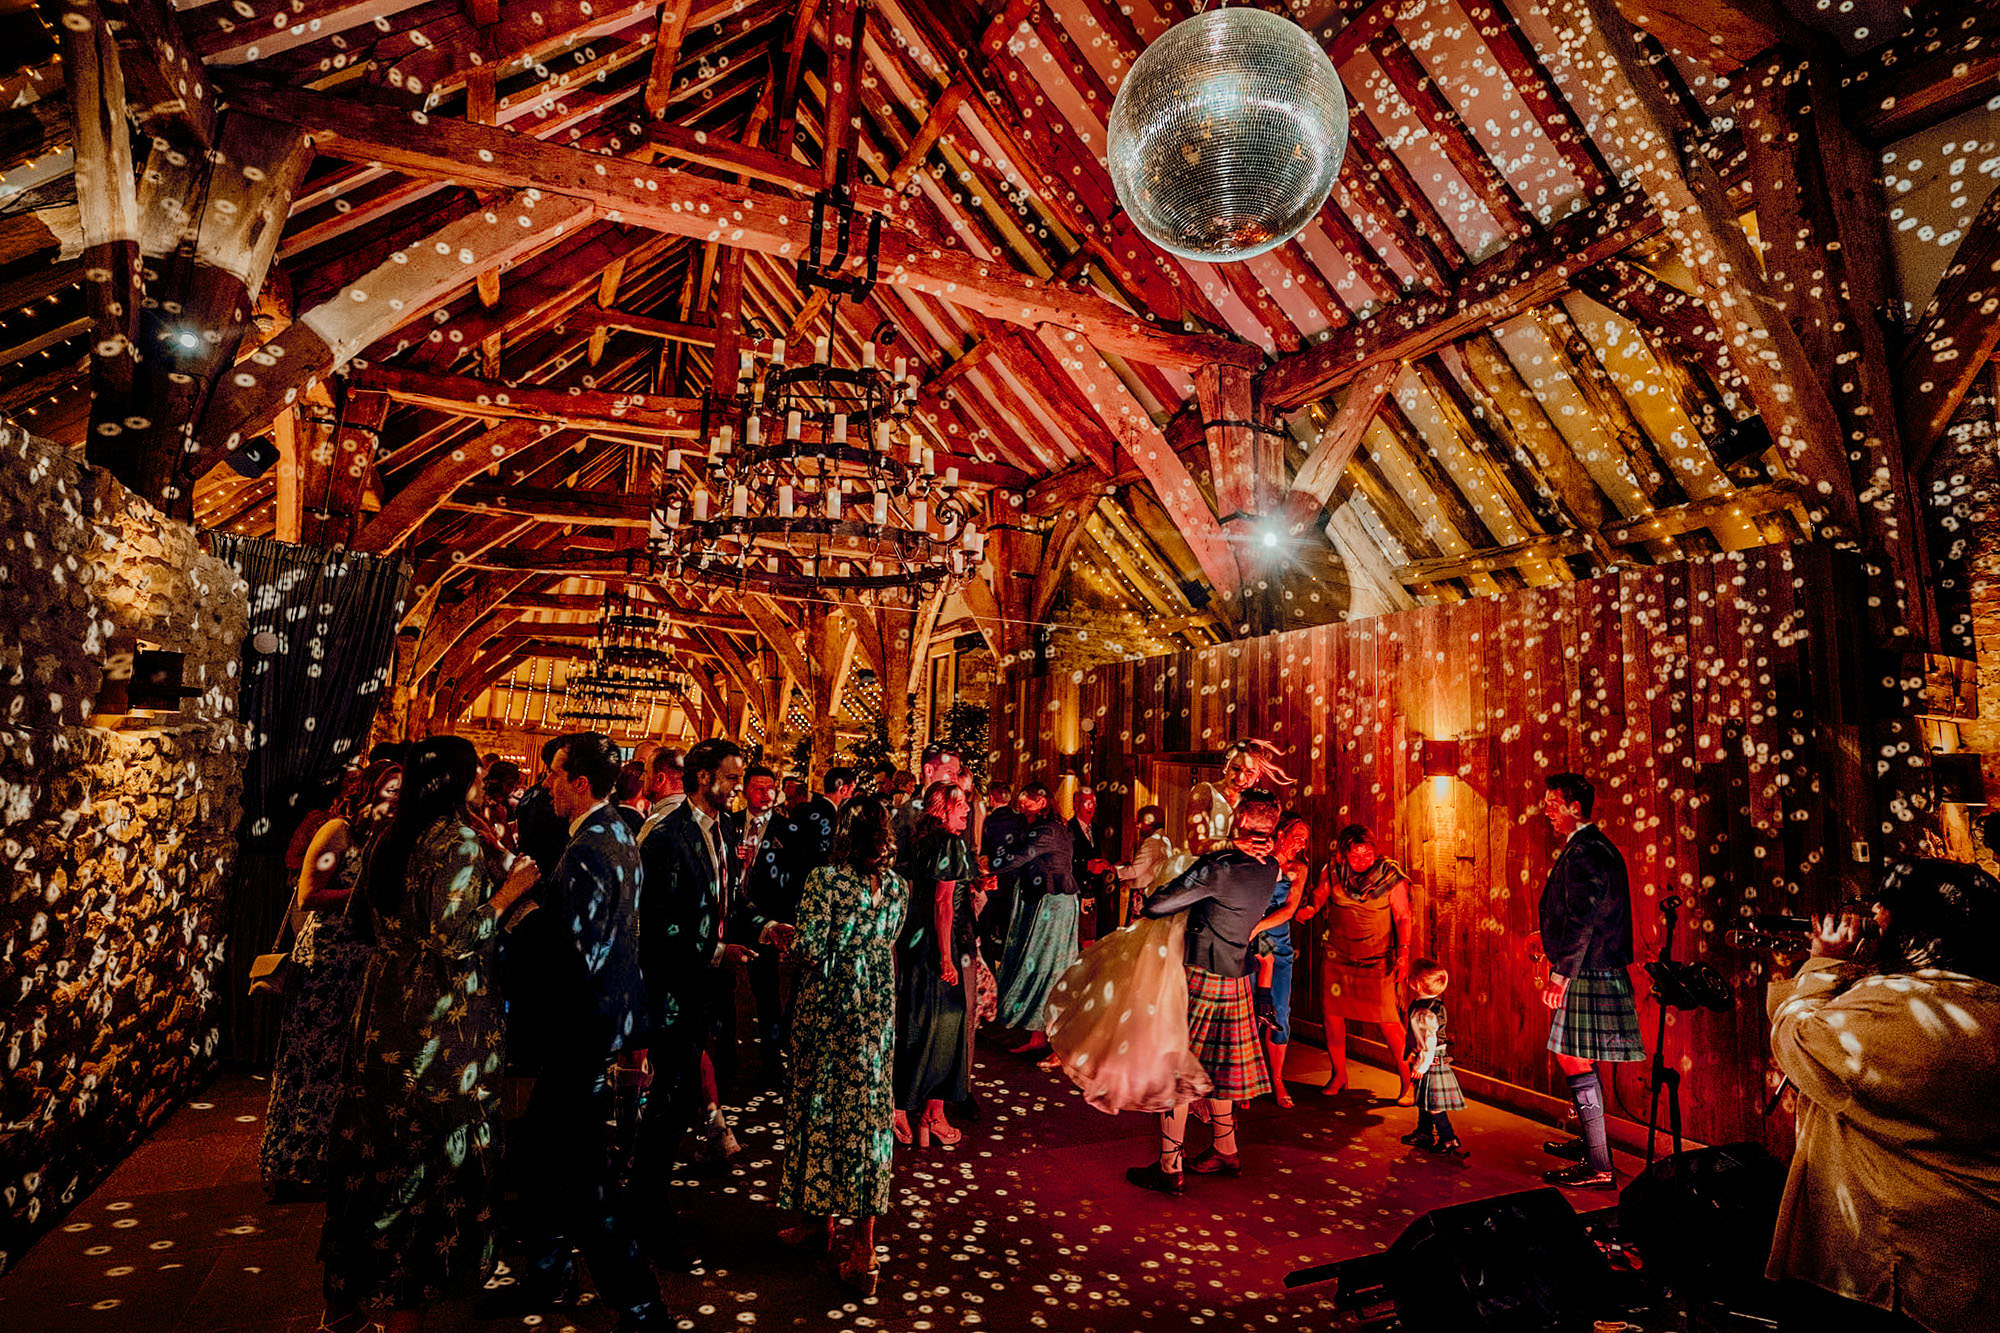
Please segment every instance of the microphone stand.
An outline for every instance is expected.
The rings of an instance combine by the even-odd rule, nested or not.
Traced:
[[[1660,1096],[1663,1090],[1667,1093],[1674,1154],[1682,1152],[1682,1112],[1680,1096],[1681,1073],[1668,1064],[1664,1050],[1668,1012],[1671,1007],[1662,993],[1659,978],[1671,971],[1673,941],[1681,900],[1673,895],[1661,900],[1660,908],[1665,924],[1658,957],[1652,994],[1658,1009],[1655,1039],[1652,1060],[1646,1162],[1650,1166],[1655,1160]]]

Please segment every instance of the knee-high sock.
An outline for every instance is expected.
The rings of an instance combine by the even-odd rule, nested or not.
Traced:
[[[1188,1113],[1187,1104],[1183,1103],[1160,1115],[1160,1169],[1169,1174],[1180,1174],[1183,1169],[1183,1148]]]
[[[1594,1170],[1611,1171],[1612,1163],[1604,1120],[1601,1084],[1595,1069],[1567,1076],[1587,1151],[1587,1160]]]
[[[1209,1098],[1209,1107],[1213,1134],[1212,1147],[1216,1153],[1224,1155],[1235,1155],[1238,1151],[1232,1101]]]

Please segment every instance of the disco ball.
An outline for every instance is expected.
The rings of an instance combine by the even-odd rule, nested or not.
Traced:
[[[1346,96],[1330,59],[1303,29],[1281,16],[1250,8],[1228,8],[1197,15],[1173,27],[1138,56],[1116,97],[1108,123],[1108,162],[1117,196],[1144,235],[1171,253],[1204,262],[1240,260],[1265,252],[1298,234],[1324,205],[1338,173],[1349,133]]]

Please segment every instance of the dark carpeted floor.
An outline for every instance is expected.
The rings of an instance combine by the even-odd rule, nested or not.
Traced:
[[[1282,1280],[1294,1268],[1383,1249],[1428,1208],[1539,1186],[1545,1127],[1478,1103],[1453,1116],[1474,1156],[1451,1165],[1399,1144],[1415,1113],[1357,1094],[1321,1099],[1325,1055],[1295,1045],[1295,1111],[1258,1102],[1242,1116],[1248,1174],[1239,1179],[1195,1178],[1181,1201],[1133,1189],[1121,1175],[1154,1147],[1152,1118],[1108,1117],[1086,1108],[1065,1079],[995,1053],[981,1053],[985,1114],[955,1149],[904,1150],[895,1210],[877,1233],[887,1252],[878,1296],[857,1302],[802,1257],[775,1244],[776,1104],[756,1097],[734,1115],[746,1152],[730,1174],[677,1186],[679,1204],[696,1217],[711,1267],[662,1277],[682,1329],[1045,1329],[1090,1333],[1153,1330],[1339,1328],[1328,1285],[1287,1293]],[[0,1282],[0,1328],[10,1332],[205,1333],[311,1330],[319,1313],[318,1204],[270,1205],[255,1174],[266,1085],[259,1079],[228,1075],[177,1114]],[[589,1307],[535,1324],[540,1330],[604,1330],[612,1322],[603,1309]],[[426,1328],[493,1331],[524,1325],[475,1321],[464,1305],[435,1311]],[[1377,1093],[1394,1088],[1389,1075],[1356,1064],[1357,1083]],[[1609,1194],[1574,1194],[1579,1211],[1612,1203]]]

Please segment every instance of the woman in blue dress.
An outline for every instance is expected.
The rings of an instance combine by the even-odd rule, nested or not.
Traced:
[[[1279,1107],[1290,1109],[1294,1103],[1283,1081],[1283,1068],[1290,1037],[1289,1021],[1294,957],[1290,923],[1300,904],[1310,869],[1302,858],[1310,840],[1310,827],[1302,814],[1290,812],[1282,816],[1275,835],[1275,852],[1281,871],[1266,914],[1251,938],[1257,958],[1256,1006],[1265,1054],[1270,1068],[1274,1100]]]

